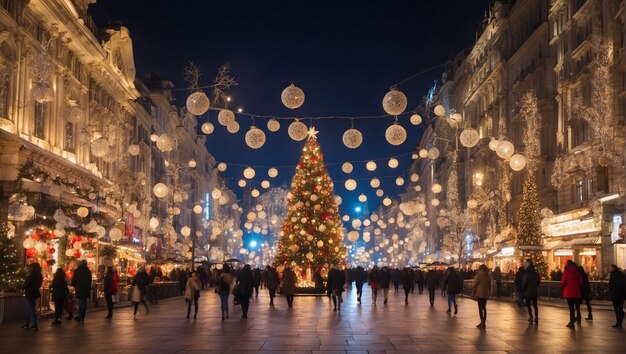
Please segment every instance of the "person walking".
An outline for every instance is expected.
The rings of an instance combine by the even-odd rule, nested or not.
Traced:
[[[52,292],[52,299],[55,305],[54,321],[51,323],[54,325],[61,324],[61,319],[62,317],[66,299],[70,296],[70,294],[65,272],[62,268],[57,268],[52,281],[50,288]]]
[[[332,265],[328,275],[328,289],[329,295],[331,295],[334,307],[334,311],[341,311],[341,305],[343,301],[342,296],[344,289],[344,285],[346,280],[344,272],[336,265]]]
[[[514,279],[514,283],[517,296],[517,306],[520,308],[524,306],[524,301],[525,297],[522,287],[523,289],[522,284],[524,277],[525,271],[525,267],[519,267]],[[525,261],[525,266],[527,267],[528,265]]]
[[[188,278],[188,272],[185,270],[179,268],[179,270],[177,275],[179,286],[179,293],[180,295],[184,295],[184,293],[186,286]]]
[[[449,267],[447,271],[446,282],[447,286],[448,306],[447,313],[451,313],[451,308],[453,305],[455,316],[458,312],[458,306],[456,300],[456,296],[461,292],[462,286],[462,282],[461,278],[459,274],[454,267]]]
[[[401,281],[402,285],[405,295],[405,305],[408,305],[408,298],[409,294],[411,291],[414,282],[409,268],[405,266],[401,272]]]
[[[216,292],[220,296],[221,308],[222,320],[230,317],[228,312],[229,308],[228,303],[228,298],[230,293],[231,285],[233,282],[233,278],[230,272],[230,268],[228,264],[224,264],[221,274],[217,277],[216,284]]]
[[[192,276],[188,280],[185,288],[185,292],[184,297],[187,304],[187,314],[186,318],[189,319],[191,310],[192,302],[194,306],[194,320],[197,319],[198,307],[198,302],[200,295],[200,291],[202,288],[202,282],[198,271],[192,273]]]
[[[285,295],[288,304],[288,308],[293,308],[293,303],[296,287],[296,275],[294,271],[288,266],[284,270],[282,276],[282,294]]]
[[[91,294],[92,278],[92,274],[87,265],[86,260],[82,260],[77,268],[74,272],[72,280],[72,285],[75,289],[75,294],[78,304],[78,314],[74,319],[79,322],[83,323],[86,315],[87,300]]]
[[[389,288],[391,283],[391,273],[388,267],[384,266],[380,271],[379,276],[379,280],[380,288],[382,289],[384,300],[384,305],[387,305]]]
[[[140,303],[142,303],[145,307],[147,315],[149,311],[148,305],[145,297],[147,288],[150,282],[150,279],[148,275],[144,266],[142,266],[136,274],[132,282],[133,289],[132,296],[131,300],[134,306],[133,318],[136,318],[137,311]]]
[[[377,266],[374,266],[370,272],[368,282],[371,288],[372,292],[372,301],[373,305],[376,305],[378,289],[379,289],[379,271]]]
[[[493,274],[493,278],[496,284],[496,297],[500,297],[502,294],[502,273],[500,267],[495,267]]]
[[[274,308],[274,299],[276,294],[276,290],[278,289],[280,283],[277,271],[272,267],[268,265],[265,269],[264,275],[265,285],[269,292],[270,300],[270,306]]]
[[[254,285],[254,281],[250,265],[246,264],[242,270],[239,273],[237,277],[237,284],[239,300],[242,307],[242,318],[247,319],[248,310],[249,308],[250,298],[252,295]]]
[[[580,266],[579,269],[583,278],[582,292],[581,305],[583,300],[586,305],[588,313],[586,320],[589,321],[593,321],[592,309],[591,304],[591,286],[589,280],[589,275],[585,271],[583,266]],[[579,313],[577,313],[577,317],[580,317],[582,315]]]
[[[524,294],[527,309],[529,316],[528,321],[538,324],[538,307],[537,303],[538,297],[538,292],[540,281],[540,276],[536,270],[533,263],[529,260],[526,260],[527,266],[524,273],[520,290],[522,294]],[[534,318],[532,310],[531,307],[532,306],[534,310]]]
[[[254,289],[255,297],[258,298],[259,286],[260,288],[261,280],[261,272],[259,268],[257,267],[252,270]]]
[[[478,305],[480,320],[482,321],[475,327],[481,328],[486,328],[487,311],[486,307],[487,301],[490,296],[491,292],[491,285],[492,281],[489,272],[489,270],[486,265],[482,264],[479,268],[473,280],[473,286],[475,293],[475,295]]]
[[[438,273],[433,269],[431,269],[426,273],[425,278],[425,285],[429,293],[429,299],[431,308],[432,307],[434,306],[435,296],[435,291],[439,284],[439,280]]]
[[[38,331],[36,301],[41,297],[40,288],[43,282],[43,278],[40,263],[31,263],[28,269],[28,274],[22,286],[24,291],[27,304],[27,312],[26,322],[22,329],[29,330]],[[32,328],[30,325],[32,320]]]
[[[109,266],[108,265],[105,275],[103,279],[103,290],[105,299],[107,306],[108,313],[105,319],[111,319],[113,312],[113,296],[114,292],[113,267]]]
[[[574,328],[574,322],[578,321],[580,324],[580,316],[577,319],[576,312],[580,312],[580,300],[582,296],[582,292],[581,289],[584,282],[577,265],[572,260],[568,260],[566,264],[565,269],[560,280],[560,283],[563,290],[563,297],[567,300],[570,314],[570,320],[566,327]]]
[[[354,279],[356,287],[357,295],[357,300],[359,304],[361,304],[361,300],[363,287],[364,284],[367,280],[366,273],[363,267],[359,265],[355,270],[354,275]]]
[[[624,311],[623,309],[624,299],[626,295],[626,277],[622,271],[614,264],[611,264],[611,270],[609,280],[609,290],[611,297],[616,318],[616,323],[611,327],[616,328],[622,328],[622,324],[624,317]]]
[[[394,288],[394,292],[397,293],[398,293],[399,289],[399,286],[401,282],[401,272],[398,268],[394,268],[392,271],[392,281]]]
[[[422,269],[418,269],[416,272],[416,280],[418,287],[418,294],[423,294],[425,281],[425,277],[424,272]]]

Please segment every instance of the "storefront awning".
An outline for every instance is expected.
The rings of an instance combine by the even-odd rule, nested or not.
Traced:
[[[591,246],[598,245],[602,242],[600,236],[595,236],[591,237],[587,237],[581,238],[565,241],[551,241],[545,244],[543,248],[545,250],[554,250],[558,249],[571,248],[579,246]]]

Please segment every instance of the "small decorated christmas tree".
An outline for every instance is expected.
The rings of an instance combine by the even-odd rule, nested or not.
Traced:
[[[9,292],[14,292],[20,289],[25,277],[25,270],[22,264],[22,259],[23,255],[20,249],[21,245],[17,246],[15,237],[9,237],[9,228],[7,222],[0,222],[0,291]]]
[[[299,162],[296,168],[287,202],[287,214],[282,227],[282,231],[278,244],[275,262],[276,266],[287,265],[296,268],[300,284],[303,285],[301,274],[325,270],[331,265],[335,264],[340,265],[345,263],[346,252],[343,243],[342,225],[333,192],[333,184],[328,174],[321,150],[315,136],[317,132],[311,128]],[[305,279],[308,287],[312,285],[312,279]]]
[[[522,254],[523,260],[531,259],[538,273],[547,277],[547,265],[540,249],[542,245],[541,217],[540,212],[540,207],[537,193],[537,189],[533,178],[529,178],[524,184],[523,199],[519,211],[519,229],[517,241],[518,247],[522,248]]]

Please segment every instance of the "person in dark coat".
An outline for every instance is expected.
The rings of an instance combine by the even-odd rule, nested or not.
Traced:
[[[585,271],[583,266],[579,266],[579,270],[583,278],[582,292],[581,305],[583,300],[586,305],[588,312],[588,317],[585,319],[588,321],[593,321],[591,302],[591,286],[589,280],[589,275]],[[581,317],[580,311],[578,312],[576,317]]]
[[[265,285],[269,292],[270,300],[270,306],[274,308],[274,298],[276,294],[276,290],[278,289],[280,283],[277,271],[272,267],[268,265],[265,270],[264,275],[265,281]]]
[[[392,272],[392,282],[394,286],[394,292],[397,293],[399,289],[399,287],[401,280],[401,272],[398,268],[394,268]]]
[[[416,272],[416,280],[418,287],[418,294],[423,294],[425,281],[425,275],[423,270],[422,269],[418,269]]]
[[[570,313],[570,320],[566,327],[574,328],[574,324],[577,320],[576,312],[580,312],[579,308],[580,306],[580,298],[582,297],[582,293],[581,289],[583,284],[583,279],[577,265],[572,260],[568,260],[566,264],[565,271],[562,276],[560,282],[563,292],[563,297],[567,300]],[[578,322],[580,323],[580,318],[578,318]]]
[[[149,313],[149,308],[145,298],[148,287],[150,283],[150,278],[146,271],[145,267],[141,267],[133,279],[132,284],[134,288],[133,289],[132,301],[134,305],[134,310],[133,315],[135,319],[137,313],[140,302],[145,306],[146,313]],[[184,278],[187,279],[187,277]]]
[[[341,270],[337,265],[332,265],[328,275],[328,291],[332,298],[334,309],[333,311],[341,310],[341,304],[343,301],[342,297],[342,293],[344,290],[344,285],[346,280],[345,276],[345,272]]]
[[[380,288],[382,289],[384,298],[384,305],[387,305],[389,288],[391,283],[391,273],[388,267],[386,266],[385,266],[380,270],[379,275],[379,280]]]
[[[90,296],[92,283],[92,274],[87,266],[87,262],[83,260],[74,272],[72,280],[72,285],[75,289],[75,294],[78,304],[78,313],[74,320],[80,322],[84,322],[86,314],[87,300]]]
[[[292,308],[296,289],[296,275],[294,271],[288,266],[284,270],[282,276],[282,294],[285,295],[289,308]]]
[[[611,327],[616,328],[622,328],[622,324],[624,317],[624,311],[623,309],[624,299],[626,295],[626,276],[622,272],[616,265],[612,264],[611,269],[609,280],[609,290],[615,313],[616,317],[616,323]]]
[[[250,298],[252,294],[254,285],[254,281],[250,265],[247,263],[237,276],[237,287],[238,297],[242,307],[242,319],[247,319],[247,317],[249,306]]]
[[[379,289],[379,271],[377,266],[374,266],[372,270],[369,273],[368,283],[370,286],[372,290],[372,301],[374,305],[376,305],[378,289]]]
[[[524,293],[522,289],[522,284],[524,277],[525,268],[523,267],[519,267],[518,271],[515,276],[514,280],[515,288],[517,296],[517,306],[521,308],[522,307],[524,306],[524,300],[525,298]]]
[[[187,279],[188,281],[188,275],[186,271],[182,269],[179,268],[178,271],[177,277],[179,285],[179,295],[183,295],[186,289]]]
[[[435,294],[436,289],[440,283],[439,280],[438,274],[434,269],[430,269],[425,276],[425,285],[428,290],[429,294],[430,306],[432,307],[434,306]]]
[[[357,300],[360,305],[361,301],[362,293],[364,283],[367,281],[366,275],[365,271],[363,267],[359,265],[355,270],[354,275],[354,279],[356,287],[357,293]]]
[[[410,268],[406,267],[401,271],[401,277],[400,275],[402,285],[405,295],[405,304],[409,305],[408,304],[408,297],[414,283],[413,278],[411,275]]]
[[[448,306],[447,313],[451,313],[451,308],[453,304],[455,316],[458,312],[458,308],[456,300],[456,295],[461,293],[462,287],[462,280],[459,274],[454,267],[449,267],[447,271],[446,279],[445,283],[447,284]]]
[[[29,267],[28,274],[22,287],[24,290],[25,296],[27,303],[27,316],[25,325],[21,328],[28,330],[38,331],[36,301],[41,297],[40,288],[43,282],[43,277],[39,263],[32,263]],[[30,327],[31,319],[32,321],[32,327]]]
[[[494,270],[493,275],[493,280],[495,281],[496,285],[496,297],[500,297],[501,296],[502,288],[502,273],[500,267],[496,267]]]
[[[103,279],[103,286],[104,296],[106,301],[108,313],[105,319],[111,319],[113,311],[113,299],[112,299],[114,292],[113,269],[110,265],[106,270],[106,273]]]
[[[69,288],[66,279],[66,274],[62,268],[57,268],[52,281],[50,288],[52,291],[52,299],[55,305],[55,311],[53,325],[61,324],[61,320],[64,307],[66,299],[70,296]]]
[[[253,280],[254,289],[255,297],[259,298],[258,297],[258,293],[261,282],[261,272],[259,268],[258,267],[252,270]]]
[[[528,265],[524,271],[524,275],[522,281],[521,287],[521,291],[524,295],[529,316],[528,321],[538,323],[538,305],[537,307],[538,292],[540,281],[540,276],[536,271],[533,263],[527,261]],[[531,304],[534,309],[534,319],[531,308]]]

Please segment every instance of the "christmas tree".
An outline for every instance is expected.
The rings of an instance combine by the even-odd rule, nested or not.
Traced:
[[[0,291],[13,292],[20,289],[25,277],[25,271],[22,265],[22,253],[19,247],[16,245],[14,237],[10,237],[8,224],[5,222],[0,222]]]
[[[307,270],[314,272],[334,264],[339,265],[345,263],[346,252],[343,243],[342,225],[333,192],[333,184],[328,174],[321,150],[316,138],[316,131],[311,128],[299,162],[296,168],[287,200],[287,211],[277,249],[275,265],[289,265],[299,270],[298,275]]]
[[[523,260],[531,259],[538,273],[544,276],[547,276],[547,265],[545,261],[541,250],[542,242],[541,220],[540,209],[536,185],[533,178],[528,178],[524,184],[523,199],[519,211],[519,231],[517,241],[517,245],[522,251]]]

